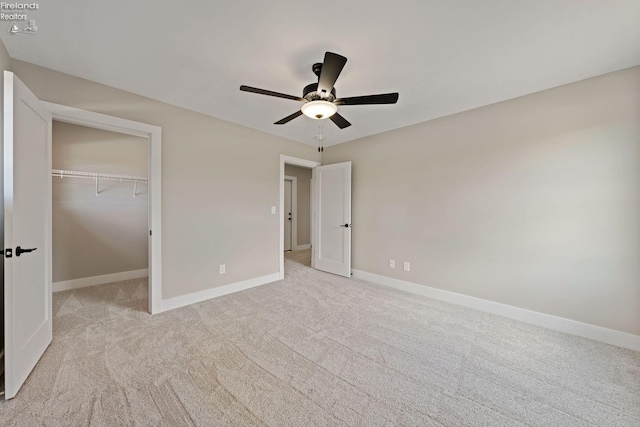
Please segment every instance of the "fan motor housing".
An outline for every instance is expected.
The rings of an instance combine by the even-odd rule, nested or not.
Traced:
[[[324,63],[316,63],[312,65],[312,70],[315,75],[319,77],[320,76],[323,64]]]
[[[303,89],[303,98],[308,102],[316,100],[324,100],[329,102],[333,102],[336,98],[336,92],[335,87],[332,89],[330,94],[323,98],[317,91],[318,83],[312,83],[308,85]]]

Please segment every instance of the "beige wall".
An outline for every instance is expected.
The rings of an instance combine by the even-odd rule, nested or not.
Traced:
[[[135,199],[133,193],[134,184],[130,182],[106,181],[99,182],[99,196],[95,197],[95,181],[86,179],[53,177],[53,282],[61,281],[143,269],[148,267],[148,188],[146,184],[138,184]],[[53,168],[57,169],[148,177],[148,139],[53,121]]]
[[[17,75],[43,100],[160,126],[163,132],[162,173],[163,218],[162,297],[165,299],[279,272],[279,213],[271,215],[271,206],[279,206],[279,159],[282,154],[319,161],[320,157],[315,148],[116,89],[19,61],[14,60],[12,66]],[[226,263],[226,275],[219,275],[218,266]]]
[[[546,91],[324,149],[323,165],[348,160],[353,161],[353,268],[635,334],[640,334],[640,66]],[[411,261],[411,272],[402,271],[402,261]],[[396,259],[396,269],[389,269],[389,259]]]
[[[310,195],[310,186],[312,174],[311,169],[290,165],[285,165],[285,175],[289,176],[293,176],[297,178],[297,246],[310,244],[311,226]]]

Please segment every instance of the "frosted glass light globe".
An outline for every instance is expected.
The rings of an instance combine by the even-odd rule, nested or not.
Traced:
[[[301,108],[302,113],[307,116],[313,119],[319,120],[328,118],[337,112],[337,106],[331,102],[320,100],[316,100],[304,104]]]

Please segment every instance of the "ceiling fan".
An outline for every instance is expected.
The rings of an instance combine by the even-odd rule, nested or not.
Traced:
[[[242,85],[239,90],[297,101],[304,103],[300,110],[274,123],[278,125],[283,125],[303,114],[313,119],[320,120],[330,118],[341,130],[351,125],[344,117],[337,113],[338,106],[349,105],[395,104],[399,98],[399,93],[392,93],[342,98],[337,98],[334,85],[346,63],[347,58],[331,52],[325,52],[324,63],[315,63],[312,68],[313,72],[318,76],[318,82],[307,85],[303,90],[303,96],[299,97],[266,90]]]

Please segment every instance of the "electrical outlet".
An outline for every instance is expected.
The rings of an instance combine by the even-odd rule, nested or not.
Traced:
[[[403,266],[404,271],[410,271],[410,263],[405,261]]]
[[[275,215],[276,213],[276,206],[272,206],[271,209],[271,214]]]
[[[391,268],[395,268],[395,260],[390,260],[389,263],[389,267]]]
[[[226,266],[225,264],[221,264],[219,267],[219,274],[225,274],[226,272]]]

